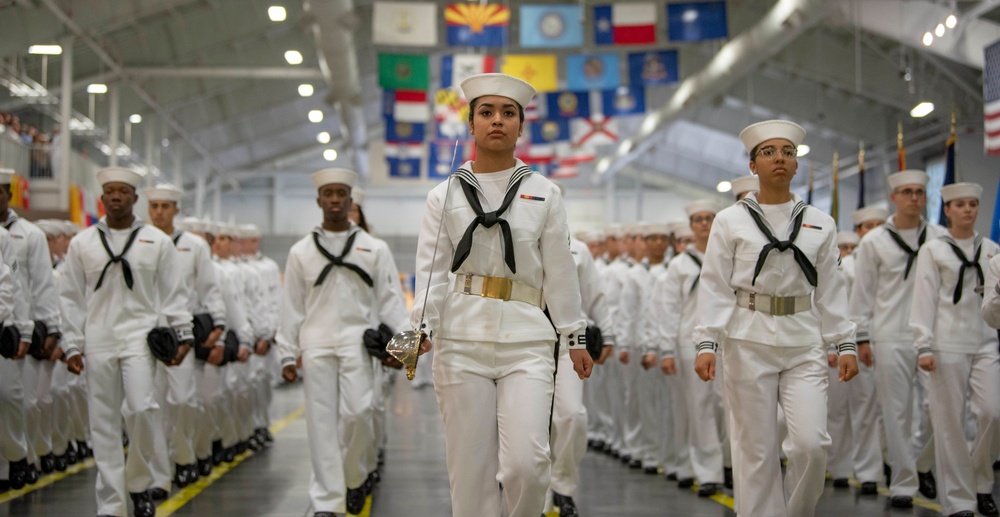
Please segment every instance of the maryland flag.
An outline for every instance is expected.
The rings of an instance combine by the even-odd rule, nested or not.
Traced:
[[[12,179],[10,187],[11,191],[11,195],[10,206],[14,208],[30,209],[30,201],[29,184],[27,179],[18,175],[14,175]]]

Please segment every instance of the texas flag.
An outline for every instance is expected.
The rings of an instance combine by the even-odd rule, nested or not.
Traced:
[[[634,45],[651,44],[656,42],[656,33],[655,29],[657,9],[653,2],[638,2],[634,3],[619,3],[594,7],[594,40],[597,45],[611,45],[615,44]]]

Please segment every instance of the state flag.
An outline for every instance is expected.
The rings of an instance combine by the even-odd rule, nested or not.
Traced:
[[[629,80],[630,86],[651,86],[675,83],[679,81],[678,54],[676,50],[666,50],[664,51],[656,51],[632,53],[628,54]]]
[[[603,115],[607,117],[616,117],[632,115],[640,115],[645,113],[645,90],[640,87],[621,87],[611,90],[606,90],[601,92],[601,107]]]
[[[584,44],[582,18],[582,7],[573,5],[522,5],[520,11],[520,43],[522,47],[530,48],[535,47],[564,48],[580,47]]]
[[[386,143],[385,148],[385,155],[388,167],[388,174],[390,178],[420,179],[420,170],[424,152],[422,144],[398,143]]]
[[[477,74],[496,72],[495,58],[492,56],[473,54],[455,54],[443,56],[441,60],[441,87],[446,89],[453,86],[457,88],[464,79]]]
[[[424,141],[426,132],[426,123],[418,123],[397,121],[393,116],[384,116],[385,130],[385,142],[396,142],[419,143]]]
[[[372,42],[377,45],[386,45],[432,47],[437,44],[437,4],[430,2],[376,1],[373,6],[372,27]]]
[[[558,90],[557,69],[557,59],[555,55],[539,54],[535,55],[508,55],[504,57],[501,72],[524,80],[530,84],[539,92],[549,92]]]
[[[569,141],[570,138],[569,119],[552,119],[548,120],[529,123],[530,142],[534,145],[550,144],[562,141]]]
[[[462,141],[446,140],[432,141],[429,147],[428,174],[428,178],[432,180],[437,180],[446,179],[456,169],[469,159],[470,155],[470,145]]]
[[[395,90],[399,89],[412,90],[427,90],[429,86],[429,58],[425,55],[398,54],[378,53],[378,60],[379,86],[384,89]]]
[[[655,26],[656,22],[656,5],[651,2],[633,2],[598,6],[594,6],[594,39],[596,45],[624,45],[651,44],[656,42]]]
[[[451,4],[446,7],[445,13],[447,44],[451,46],[473,46],[502,47],[507,44],[507,36],[510,19],[510,12],[507,7],[497,4],[468,4]]]
[[[545,116],[540,118],[545,119],[562,118],[589,117],[591,113],[589,92],[574,92],[569,91],[545,94],[544,93],[546,110]]]
[[[728,33],[725,1],[713,1],[709,2],[691,2],[667,4],[667,21],[668,37],[669,41],[688,42],[727,38]]]
[[[428,122],[431,118],[431,111],[428,103],[427,92],[423,91],[403,90],[386,90],[384,93],[384,113],[389,114],[398,122]]]
[[[621,78],[618,54],[597,54],[571,55],[566,58],[567,70],[567,89],[573,91],[603,90],[617,88],[621,83]]]

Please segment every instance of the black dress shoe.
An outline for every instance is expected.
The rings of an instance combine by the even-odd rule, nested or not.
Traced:
[[[936,481],[932,472],[929,471],[925,473],[918,472],[919,492],[925,497],[929,499],[935,499],[937,494],[936,489]]]
[[[197,466],[198,472],[201,477],[206,477],[210,475],[212,471],[213,467],[213,463],[211,458],[207,458],[205,459],[199,459]]]
[[[356,515],[361,513],[364,508],[366,497],[364,485],[357,488],[348,489],[346,495],[346,509],[347,513]]]
[[[642,463],[639,459],[634,459],[628,462],[628,467],[631,469],[641,469],[642,467]]]
[[[650,466],[648,467],[644,467],[644,473],[650,475],[654,475],[658,474],[658,468],[654,466]]]
[[[28,482],[30,469],[26,459],[22,459],[14,462],[10,462],[9,467],[9,478],[10,487],[15,490],[18,490],[24,487]]]
[[[162,488],[154,487],[146,491],[146,493],[152,501],[160,501],[165,500],[169,497],[169,492]]]
[[[677,481],[678,479],[676,473],[671,472],[666,475],[666,479],[669,481]]]
[[[678,480],[677,484],[678,488],[687,489],[691,488],[694,484],[694,478],[683,478]]]
[[[68,468],[68,461],[67,454],[62,454],[64,455],[54,456],[54,468],[56,471],[63,472]]]
[[[891,506],[895,508],[913,508],[913,502],[912,497],[908,496],[892,496],[890,502]]]
[[[869,482],[863,482],[861,485],[861,495],[877,495],[877,483],[873,481]]]
[[[992,466],[993,470],[1000,470],[1000,460],[997,460],[993,462]]]
[[[848,478],[835,478],[833,481],[833,488],[847,488],[850,486]]]
[[[623,463],[627,465],[632,462],[632,456],[627,454],[622,454],[619,458],[622,462]]]
[[[553,492],[553,505],[558,508],[560,517],[579,517],[579,512],[571,496],[566,496]]]
[[[891,487],[892,470],[889,464],[883,462],[883,472],[885,479],[885,486]]]
[[[1000,513],[991,493],[986,493],[984,494],[977,494],[977,511],[984,517],[1000,517]]]
[[[156,512],[154,504],[150,496],[149,491],[145,492],[131,493],[130,494],[134,507],[134,517],[154,517]]]
[[[725,488],[729,489],[733,489],[734,484],[733,479],[733,471],[732,467],[724,467],[724,484]]]
[[[183,488],[187,486],[191,482],[190,475],[188,468],[184,465],[176,464],[175,469],[174,484],[179,488]]]
[[[76,451],[72,445],[72,441],[67,449],[65,456],[66,461],[68,465],[72,465],[76,464],[79,460]]]
[[[595,439],[593,448],[597,451],[602,451],[606,449],[607,448],[607,444],[602,440],[596,440]]]
[[[35,464],[30,464],[28,471],[27,483],[30,485],[36,484],[40,477],[40,473],[38,468]]]
[[[236,452],[236,446],[230,447],[225,449],[223,456],[225,462],[230,463],[235,460]]]
[[[615,449],[610,449],[609,453],[613,458],[618,459],[621,457],[620,451],[619,451]]]
[[[89,458],[93,456],[93,449],[88,445],[86,441],[77,441],[78,458]]]
[[[377,471],[372,471],[368,476],[362,486],[363,489],[366,496],[369,494],[373,493],[375,486],[380,480],[380,476]]]
[[[697,493],[699,497],[710,497],[717,494],[720,490],[720,485],[716,483],[705,483],[700,485]]]
[[[382,467],[384,465],[386,452],[384,448],[379,448],[377,452],[377,463],[378,467]]]
[[[315,512],[312,517],[336,517],[334,513],[332,512]]]
[[[47,474],[52,473],[55,469],[55,456],[50,453],[40,457],[40,465],[42,474]]]
[[[10,490],[11,486],[9,480],[3,479],[5,480],[0,480],[0,494],[2,494]]]
[[[189,482],[191,484],[195,483],[200,477],[197,463],[193,463],[184,467],[187,469]]]
[[[221,440],[216,440],[212,442],[212,462],[214,466],[218,466],[224,461],[225,457],[225,449],[223,448]]]
[[[975,513],[971,511],[961,511],[949,515],[949,517],[975,517]]]

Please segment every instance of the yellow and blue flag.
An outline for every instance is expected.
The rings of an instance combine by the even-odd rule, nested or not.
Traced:
[[[510,12],[507,7],[497,4],[470,4],[449,4],[445,11],[446,32],[448,45],[458,46],[504,47],[507,42],[508,28],[510,20]]]

